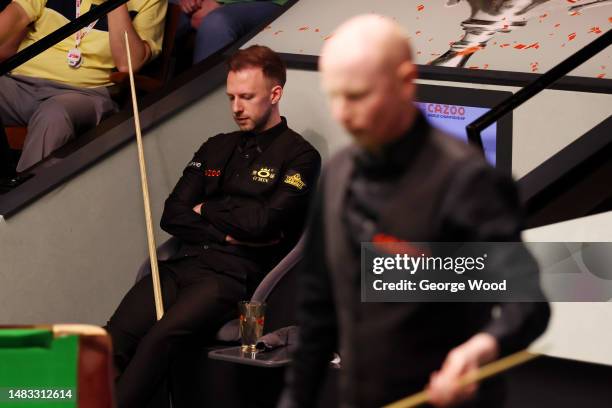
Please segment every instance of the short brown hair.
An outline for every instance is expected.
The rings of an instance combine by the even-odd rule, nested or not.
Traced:
[[[281,86],[284,86],[286,81],[286,66],[277,53],[265,46],[258,45],[254,45],[238,51],[227,60],[228,71],[237,71],[249,67],[258,67],[262,69],[264,76]]]

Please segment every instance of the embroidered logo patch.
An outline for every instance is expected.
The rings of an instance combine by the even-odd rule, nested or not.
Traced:
[[[263,183],[269,183],[270,181],[271,180],[275,178],[276,174],[275,170],[271,168],[265,167],[263,167],[258,170],[253,170],[252,173],[252,177],[253,181],[255,181]]]
[[[221,175],[221,170],[215,169],[206,169],[204,172],[205,176],[210,177],[217,177]]]
[[[200,162],[192,161],[190,163],[189,162],[187,167],[190,167],[199,168],[203,165]]]
[[[301,177],[300,173],[296,173],[290,176],[288,175],[285,176],[284,183],[291,185],[295,187],[300,190],[302,190],[306,185],[306,184],[301,178]]]

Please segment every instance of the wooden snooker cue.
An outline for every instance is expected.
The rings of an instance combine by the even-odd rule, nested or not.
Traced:
[[[124,32],[128,63],[131,92],[137,143],[141,182],[143,196],[145,217],[149,255],[151,267],[151,273],[153,281],[154,297],[157,321],[161,319],[164,313],[157,259],[155,238],[154,236],[149,194],[145,160],[143,148],[142,138],[137,101],[136,96],[129,41],[127,31]]]
[[[540,356],[540,354],[532,353],[526,350],[523,350],[483,366],[473,372],[462,376],[458,382],[461,387],[466,386],[480,381],[498,374],[502,372],[529,361]],[[428,402],[429,396],[426,390],[413,394],[413,395],[382,407],[385,408],[412,408],[417,407]]]

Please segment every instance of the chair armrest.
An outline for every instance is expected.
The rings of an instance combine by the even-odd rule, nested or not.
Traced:
[[[302,259],[305,245],[305,234],[303,234],[299,241],[291,251],[270,271],[260,283],[253,294],[251,300],[254,301],[265,302],[269,295],[280,280]]]
[[[178,250],[180,246],[180,241],[177,237],[172,237],[159,246],[156,251],[158,260],[161,261],[167,260],[173,256]],[[150,264],[150,260],[147,258],[141,265],[138,271],[135,282],[136,283],[142,279],[142,278],[151,273]]]

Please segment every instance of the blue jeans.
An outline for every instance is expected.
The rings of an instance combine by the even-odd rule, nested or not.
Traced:
[[[280,6],[274,3],[266,1],[257,1],[255,2],[236,3],[224,5],[214,10],[203,19],[197,30],[193,59],[194,64],[199,62],[242,37],[270,18],[279,10]],[[190,28],[189,17],[182,13],[178,31],[179,36],[184,33]]]

